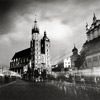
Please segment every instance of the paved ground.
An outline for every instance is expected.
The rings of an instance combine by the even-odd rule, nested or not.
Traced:
[[[73,100],[73,97],[66,97],[65,93],[59,90],[57,90],[59,89],[53,86],[49,85],[48,85],[45,83],[39,83],[25,82],[21,80],[16,80],[18,81],[14,83],[6,86],[5,87],[1,87],[0,90],[0,100]],[[68,98],[70,99],[67,99]]]
[[[67,88],[68,89],[67,92],[64,91],[59,89],[59,88],[57,88],[56,86],[47,83],[33,83],[33,82],[26,82],[21,80],[17,80],[16,82],[12,83],[10,85],[6,85],[6,86],[0,87],[0,100],[86,100],[83,95],[83,97],[81,96],[81,98],[78,98],[79,94],[78,92],[76,96],[75,95],[73,95],[73,93],[71,92],[71,88],[69,87],[69,88]],[[93,98],[92,99],[89,99],[89,97],[87,97],[87,100],[97,100],[97,99]],[[92,92],[90,96],[95,95],[93,93],[95,93],[95,92]],[[69,93],[70,91],[71,93]],[[100,100],[99,98],[98,100]],[[73,90],[72,90],[73,91]],[[69,92],[68,91],[69,91]],[[84,91],[85,92],[85,91]],[[96,94],[95,94],[96,95]]]

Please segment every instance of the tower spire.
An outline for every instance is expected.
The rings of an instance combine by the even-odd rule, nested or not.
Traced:
[[[77,48],[75,46],[75,42],[74,44],[74,48]]]
[[[93,23],[95,23],[97,18],[96,19],[95,12],[93,18]]]
[[[35,14],[34,26],[34,28],[37,28],[37,23],[36,16]]]
[[[87,21],[86,23],[86,30],[88,31],[89,30]]]
[[[74,43],[74,49],[73,47],[72,52],[77,51],[78,50],[75,45]]]
[[[36,15],[35,14],[34,26],[32,30],[32,34],[35,33],[39,33],[39,29],[37,25]]]
[[[35,15],[35,21],[33,22],[37,23],[36,17],[36,13]]]
[[[46,36],[46,29],[44,32],[44,36]]]

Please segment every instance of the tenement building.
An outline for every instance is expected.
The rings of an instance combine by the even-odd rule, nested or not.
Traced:
[[[93,20],[93,21],[89,29],[88,24],[86,25],[86,29],[87,41],[84,43],[83,48],[85,50],[86,58],[85,57],[86,62],[86,66],[89,67],[95,67],[100,66],[100,20],[97,19],[95,15],[94,13]]]
[[[37,25],[37,21],[35,19],[34,23],[34,27],[32,28],[31,35],[32,37],[30,43],[30,48],[28,48],[26,49],[15,53],[11,60],[10,65],[10,70],[12,70],[21,74],[23,74],[23,73],[28,71],[29,68],[34,73],[35,68],[36,69],[38,69],[40,71],[44,69],[48,72],[51,70],[50,61],[50,41],[48,37],[47,36],[46,32],[45,30],[44,35],[42,39],[38,39],[40,38],[40,34],[39,29]]]
[[[68,57],[64,59],[64,67],[65,69],[70,68],[71,68],[71,59],[72,58]]]

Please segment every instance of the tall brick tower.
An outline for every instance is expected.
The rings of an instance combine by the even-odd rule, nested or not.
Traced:
[[[30,43],[31,53],[31,63],[32,69],[37,68],[41,67],[40,66],[40,62],[41,64],[40,59],[40,44],[39,37],[40,33],[39,32],[39,27],[38,29],[36,18],[34,22],[34,27],[32,29],[32,39]]]

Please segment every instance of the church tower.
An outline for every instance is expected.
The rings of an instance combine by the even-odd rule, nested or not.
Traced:
[[[40,33],[39,32],[39,27],[38,29],[36,18],[34,22],[34,27],[32,29],[32,33],[31,31],[32,35],[32,38],[30,43],[31,53],[31,64],[33,71],[34,69],[35,68],[39,68],[40,66],[40,44],[39,37]]]
[[[51,70],[50,63],[50,41],[47,36],[46,31],[44,31],[44,35],[42,39],[41,40],[41,61],[42,67],[48,70],[49,72]]]
[[[72,49],[73,55],[78,55],[78,50],[74,44],[74,48]]]
[[[78,50],[74,44],[74,49],[73,47],[72,52],[73,54],[71,56],[71,65],[72,69],[75,69],[76,68],[75,63],[75,62],[79,56],[78,51]]]

